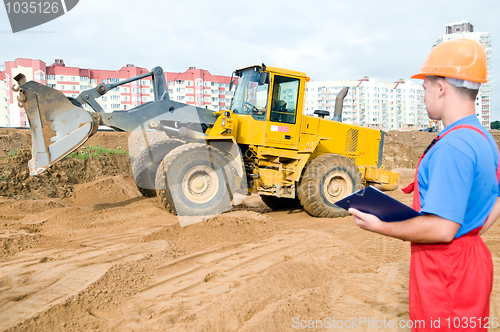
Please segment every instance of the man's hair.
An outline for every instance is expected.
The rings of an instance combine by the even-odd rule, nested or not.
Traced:
[[[476,98],[479,90],[464,88],[466,87],[458,87],[450,83],[448,84],[453,87],[459,94],[469,99],[474,101]],[[443,77],[439,76],[426,76],[431,82],[436,83],[436,81],[441,80],[447,80]]]

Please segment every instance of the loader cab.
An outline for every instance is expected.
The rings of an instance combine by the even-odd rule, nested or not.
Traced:
[[[260,71],[256,66],[252,68],[237,72],[237,76],[239,76],[238,82],[232,103],[231,108],[235,114],[251,115],[256,121],[265,121],[267,114],[269,95],[269,77]]]
[[[304,73],[261,65],[250,67],[235,71],[239,78],[232,104],[232,108],[234,113],[249,115],[256,121],[265,122],[265,137],[260,143],[277,148],[297,149],[298,145],[305,87],[305,83],[308,79]]]

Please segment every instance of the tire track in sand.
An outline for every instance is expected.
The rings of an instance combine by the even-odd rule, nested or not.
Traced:
[[[20,257],[0,263],[0,330],[3,330],[48,309],[52,305],[63,302],[69,296],[79,293],[104,275],[117,262],[134,260],[143,257],[149,250],[151,244],[140,242],[143,237],[150,234],[158,229],[158,227],[142,228],[120,233],[109,234],[95,237],[83,237],[71,241],[82,244],[82,249],[72,250],[26,250]]]

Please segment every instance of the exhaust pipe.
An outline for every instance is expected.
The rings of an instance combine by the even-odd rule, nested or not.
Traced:
[[[342,122],[342,117],[343,101],[348,92],[349,87],[344,87],[338,94],[336,98],[335,106],[334,115],[332,120],[335,121]]]

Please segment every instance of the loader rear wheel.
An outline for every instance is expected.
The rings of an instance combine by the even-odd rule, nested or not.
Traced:
[[[155,181],[156,171],[162,160],[168,153],[177,147],[185,143],[185,142],[179,139],[175,139],[169,138],[169,139],[156,142],[152,144],[148,147],[142,150],[137,158],[133,158],[132,165],[135,183],[143,196],[150,197],[156,196]]]
[[[305,211],[314,217],[329,218],[333,218],[345,216],[349,214],[347,211],[335,205],[336,202],[354,192],[364,188],[364,182],[358,167],[349,159],[339,155],[331,154],[326,154],[318,157],[311,161],[307,167],[299,185],[298,194],[301,203]]]
[[[231,208],[231,202],[235,184],[235,171],[226,157],[218,148],[199,143],[194,143],[181,146],[171,151],[162,161],[158,168],[156,175],[156,186],[160,204],[179,216],[205,216],[219,214],[224,212]]]
[[[302,207],[300,202],[299,199],[285,198],[273,196],[265,195],[260,195],[260,196],[262,200],[270,209],[275,210],[287,209],[300,208]]]

